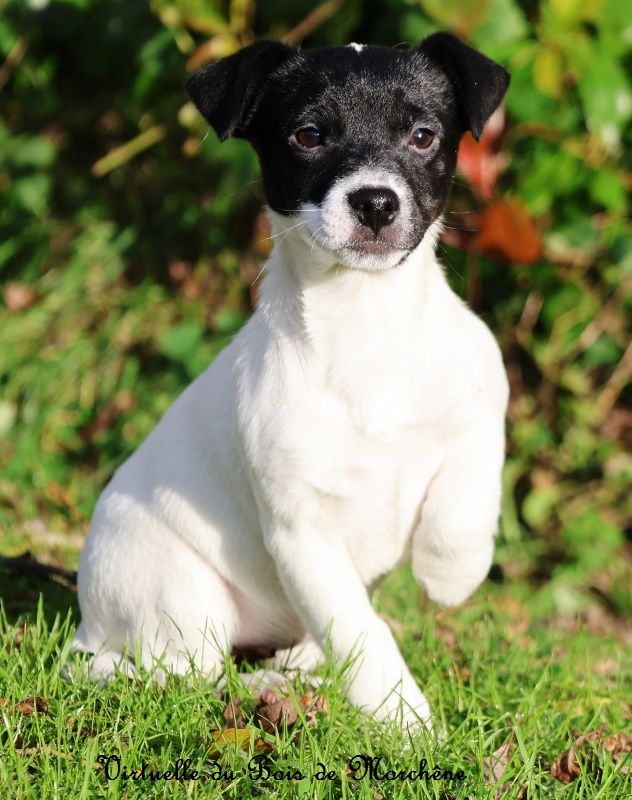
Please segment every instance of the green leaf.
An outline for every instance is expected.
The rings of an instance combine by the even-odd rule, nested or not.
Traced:
[[[214,321],[217,331],[222,334],[227,335],[236,333],[242,326],[246,320],[243,314],[227,308],[221,308],[215,316]]]
[[[15,403],[8,400],[2,400],[0,403],[0,436],[4,436],[9,433],[15,422],[17,415],[17,407]]]
[[[44,137],[21,137],[14,141],[11,160],[12,164],[19,167],[25,167],[44,168],[49,166],[55,161],[56,150],[52,143]]]
[[[604,146],[611,151],[617,150],[620,144],[623,127],[632,118],[632,88],[625,73],[620,65],[609,53],[597,51],[593,53],[590,63],[586,65],[580,76],[578,88],[585,112],[588,128],[599,136]]]
[[[624,211],[628,205],[628,193],[617,173],[610,169],[602,168],[595,172],[590,184],[590,192],[593,199],[598,203],[615,212]]]
[[[177,325],[165,334],[158,342],[158,350],[168,357],[177,362],[184,363],[201,341],[204,329],[199,323],[192,321],[184,321]]]
[[[549,4],[554,16],[559,22],[567,24],[579,21],[582,17],[584,8],[587,4],[586,0],[549,0]]]
[[[537,49],[530,43],[522,46],[509,65],[511,80],[506,98],[507,107],[511,116],[514,120],[541,124],[542,120],[546,120],[549,125],[556,126],[556,116],[560,111],[559,104],[554,103],[551,98],[545,96],[540,93],[534,83],[533,76],[533,60]]]
[[[480,48],[485,52],[493,51],[496,46],[509,44],[520,41],[527,36],[529,27],[523,12],[514,0],[490,0],[485,17],[473,32],[471,39],[472,45]]]
[[[602,334],[591,346],[584,354],[583,363],[588,366],[596,366],[600,367],[607,366],[613,366],[617,364],[623,355],[623,351],[620,345],[613,339],[609,336]]]
[[[599,37],[604,49],[613,56],[620,56],[632,50],[632,3],[628,0],[605,0],[596,19],[596,23],[599,30]]]
[[[402,40],[409,42],[416,42],[437,31],[438,27],[437,23],[430,21],[416,11],[405,13],[402,17],[399,24],[399,33]]]
[[[534,63],[533,70],[533,77],[535,84],[542,94],[555,98],[561,97],[563,93],[563,86],[565,71],[565,62],[564,57],[559,48],[546,44],[539,47]]]
[[[11,27],[7,21],[0,17],[0,54],[6,57],[9,52],[15,43],[17,36],[12,26]]]
[[[546,523],[553,511],[560,497],[560,489],[558,485],[553,485],[545,487],[533,489],[527,496],[524,501],[522,509],[523,516],[526,521],[532,528],[537,529]]]
[[[46,211],[48,207],[49,198],[52,186],[51,180],[46,174],[34,174],[15,181],[12,186],[11,192],[18,204],[28,211],[37,216],[42,216]]]
[[[563,540],[569,547],[580,563],[588,569],[596,569],[607,565],[615,552],[623,542],[623,534],[619,528],[605,521],[599,513],[591,509],[584,512],[575,519],[564,526],[562,533]]]

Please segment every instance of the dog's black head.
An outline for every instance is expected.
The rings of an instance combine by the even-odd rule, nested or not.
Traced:
[[[510,78],[503,68],[449,34],[435,34],[410,51],[358,45],[303,52],[278,42],[261,41],[194,74],[187,82],[188,94],[222,140],[237,135],[250,141],[260,157],[265,194],[272,211],[284,216],[294,216],[306,224],[296,228],[301,236],[307,228],[314,242],[343,264],[367,270],[394,266],[419,244],[428,228],[443,210],[455,169],[459,139],[468,130],[479,139],[485,123],[504,96]]]

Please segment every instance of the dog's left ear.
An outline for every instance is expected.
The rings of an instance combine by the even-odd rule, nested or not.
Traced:
[[[455,87],[464,131],[471,131],[475,139],[479,140],[486,122],[502,100],[509,85],[510,76],[505,69],[476,50],[466,45],[452,35],[445,33],[437,33],[426,38],[419,44],[419,50],[445,71]]]
[[[256,110],[266,80],[272,72],[297,51],[293,48],[280,42],[272,41],[259,41],[242,49],[236,53],[198,71],[188,78],[185,85],[186,91],[198,109],[214,129],[222,141],[230,137],[243,135]]]

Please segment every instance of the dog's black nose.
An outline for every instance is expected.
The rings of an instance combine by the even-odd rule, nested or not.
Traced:
[[[348,194],[348,201],[361,224],[371,228],[376,236],[382,228],[392,223],[399,210],[399,201],[396,193],[391,189],[384,187],[364,187],[356,190]]]

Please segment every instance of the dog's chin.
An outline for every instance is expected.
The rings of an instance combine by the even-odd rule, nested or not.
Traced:
[[[408,248],[399,247],[390,243],[375,241],[366,241],[359,243],[348,243],[334,250],[333,254],[338,262],[347,268],[365,271],[383,271],[396,267],[406,258],[410,251]]]
[[[313,238],[324,251],[334,258],[336,264],[351,269],[368,272],[375,272],[391,270],[402,264],[421,242],[427,229],[417,229],[409,231],[407,236],[402,232],[396,232],[384,237],[370,238],[354,232],[348,237],[342,237],[334,235],[325,236],[321,241],[319,234],[312,234]]]

